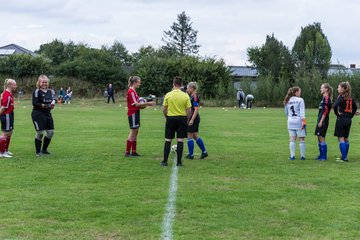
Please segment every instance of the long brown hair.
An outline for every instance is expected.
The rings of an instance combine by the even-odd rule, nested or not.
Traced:
[[[338,85],[341,86],[344,90],[344,91],[341,95],[346,99],[351,98],[351,87],[349,82],[347,80],[346,82],[342,82]]]
[[[332,102],[333,94],[333,89],[329,83],[323,83],[322,86],[327,90],[328,96]]]
[[[283,105],[286,105],[291,97],[296,96],[296,91],[297,93],[300,89],[300,87],[296,86],[292,87],[291,86],[288,90],[287,94],[284,99],[283,103],[285,104]]]

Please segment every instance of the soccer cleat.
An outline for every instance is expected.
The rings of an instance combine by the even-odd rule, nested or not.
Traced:
[[[0,157],[8,158],[12,158],[13,157],[5,152],[4,153],[0,153]]]
[[[51,153],[46,150],[42,150],[42,152],[40,153],[48,155],[51,154]]]
[[[194,158],[194,156],[187,155],[185,158],[188,159],[193,160]]]
[[[168,163],[163,161],[161,162],[161,166],[168,166]]]
[[[339,162],[348,162],[348,159],[347,158],[343,159],[345,158],[337,158],[336,161]]]
[[[295,160],[295,156],[291,156],[287,159],[291,160]]]
[[[202,153],[200,159],[204,159],[204,158],[208,157],[208,153],[206,152],[204,153]]]
[[[176,166],[179,166],[177,167],[182,166],[184,165],[180,162],[181,163],[177,163]]]
[[[36,153],[36,157],[40,157],[41,156],[41,152],[37,152],[39,153]]]
[[[9,151],[6,151],[5,153],[11,156],[13,156],[13,153]]]
[[[305,160],[305,157],[303,156],[302,155],[301,160]]]
[[[134,152],[130,155],[133,157],[140,157],[141,155],[135,152]]]
[[[126,152],[124,156],[127,157],[131,157],[131,154],[127,153]]]

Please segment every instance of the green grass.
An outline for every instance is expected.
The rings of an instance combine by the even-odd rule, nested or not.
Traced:
[[[359,179],[360,165],[360,140],[358,119],[354,118],[350,139],[349,163],[338,163],[334,160],[339,154],[337,141],[333,134],[334,118],[332,113],[327,139],[329,151],[329,160],[325,162],[311,160],[317,153],[317,140],[313,134],[317,113],[316,109],[307,110],[308,129],[306,161],[288,161],[288,136],[283,109],[269,109],[257,108],[242,111],[232,108],[201,108],[200,132],[210,155],[205,161],[198,161],[200,153],[196,146],[195,161],[185,160],[184,167],[179,169],[175,220],[173,226],[174,239],[359,239],[360,205]],[[106,104],[101,101],[82,101],[69,105],[57,106],[53,112],[55,123],[55,135],[49,149],[51,156],[36,158],[34,151],[34,131],[30,115],[31,111],[30,100],[15,104],[15,127],[10,150],[16,155],[11,159],[0,159],[0,239],[161,239],[162,223],[167,202],[171,167],[161,168],[164,132],[164,120],[161,109],[148,108],[142,111],[142,123],[138,140],[138,150],[144,156],[136,159],[123,158],[126,138],[129,132],[126,111],[123,106]]]

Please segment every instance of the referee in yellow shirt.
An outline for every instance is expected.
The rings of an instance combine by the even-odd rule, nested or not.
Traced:
[[[171,147],[171,143],[176,133],[177,145],[177,166],[182,166],[181,160],[183,152],[183,139],[187,137],[187,127],[188,121],[191,115],[191,104],[189,95],[179,89],[183,84],[182,78],[177,76],[173,81],[173,90],[167,93],[164,98],[163,107],[163,112],[166,119],[165,136],[164,152],[163,161],[161,162],[161,166],[167,166],[168,159]]]

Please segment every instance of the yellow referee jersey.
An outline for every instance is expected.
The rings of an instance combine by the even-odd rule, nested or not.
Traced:
[[[191,108],[190,96],[179,89],[175,89],[167,93],[164,98],[163,106],[167,106],[168,108],[167,116],[187,116],[186,110],[187,108]]]

